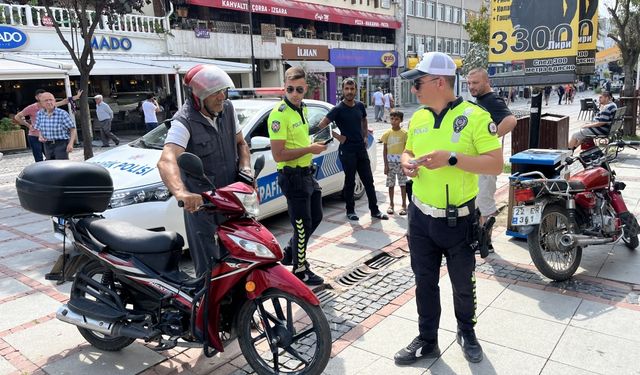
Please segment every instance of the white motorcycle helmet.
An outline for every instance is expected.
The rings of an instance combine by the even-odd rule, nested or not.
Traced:
[[[187,73],[184,78],[184,82],[187,89],[191,94],[195,110],[200,110],[203,100],[212,94],[229,88],[235,88],[235,86],[228,74],[217,66],[201,64],[193,67]]]

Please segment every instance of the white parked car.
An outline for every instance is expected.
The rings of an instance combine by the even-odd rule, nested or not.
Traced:
[[[161,180],[156,165],[159,159],[168,128],[162,124],[155,129],[129,144],[115,148],[97,155],[87,161],[101,165],[110,172],[114,185],[114,190],[109,209],[104,212],[104,217],[127,221],[147,229],[176,231],[185,237],[183,214],[182,210]],[[265,166],[258,178],[258,191],[260,198],[260,219],[280,213],[287,210],[286,200],[277,183],[276,163],[272,157],[268,135],[267,120],[270,112],[277,103],[278,99],[241,99],[233,101],[242,128],[242,132],[251,149],[252,164],[259,155],[265,155]],[[332,141],[324,153],[314,156],[313,161],[318,167],[317,177],[324,196],[341,192],[344,184],[344,172],[338,156],[338,141]],[[304,100],[308,107],[311,137],[316,140],[325,140],[331,137],[330,126],[314,134],[318,124],[333,106],[322,101]],[[376,166],[376,146],[371,131],[368,138],[368,150],[373,171]],[[364,193],[364,188],[361,182],[357,179],[355,196],[359,199]]]

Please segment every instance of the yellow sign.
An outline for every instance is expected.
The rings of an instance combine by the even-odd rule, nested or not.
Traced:
[[[489,62],[498,62],[519,60],[552,58],[539,64],[546,65],[558,65],[563,63],[550,59],[561,57],[576,56],[578,48],[578,27],[579,17],[578,6],[579,0],[491,0],[490,41]]]
[[[412,56],[408,57],[407,58],[407,69],[414,69],[417,65],[419,62],[419,61],[418,57]]]
[[[396,59],[394,54],[390,52],[389,52],[382,54],[381,59],[382,63],[387,67],[389,67],[393,65],[395,63]]]
[[[589,50],[597,48],[598,26],[598,0],[580,0],[578,35],[579,37],[579,44],[578,46],[580,50]]]

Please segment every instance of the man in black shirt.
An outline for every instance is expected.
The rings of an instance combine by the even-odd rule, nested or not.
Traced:
[[[499,137],[503,137],[515,128],[517,121],[515,117],[508,108],[504,101],[495,94],[490,85],[487,71],[482,68],[477,68],[470,71],[467,77],[470,94],[475,97],[478,104],[487,110],[490,114],[494,123],[498,125],[497,134]],[[495,199],[497,176],[487,175],[479,175],[479,192],[477,196],[476,203],[481,213],[481,223],[484,223],[489,217],[497,215],[497,209]],[[493,251],[492,244],[488,248]]]
[[[382,213],[378,208],[376,195],[369,157],[367,152],[368,126],[366,115],[366,110],[362,102],[355,100],[355,96],[357,88],[355,81],[351,77],[342,81],[343,100],[334,107],[318,125],[322,130],[332,122],[336,122],[341,134],[333,132],[333,136],[340,142],[339,155],[345,174],[343,193],[346,204],[347,216],[349,220],[360,220],[355,211],[354,191],[355,187],[355,175],[357,171],[365,189],[372,217],[388,221],[388,216]]]

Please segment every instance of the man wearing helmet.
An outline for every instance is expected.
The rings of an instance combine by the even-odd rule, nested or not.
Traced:
[[[222,187],[234,182],[238,173],[251,174],[249,148],[242,135],[233,105],[226,97],[226,89],[235,87],[232,80],[224,71],[214,65],[198,65],[190,70],[185,76],[184,83],[189,94],[185,103],[172,119],[161,156],[157,166],[163,181],[177,200],[184,203],[185,215],[185,224],[191,256],[195,267],[197,277],[209,269],[209,262],[217,247],[214,237],[215,230],[206,213],[198,211],[198,207],[204,203],[199,192],[210,190],[210,186],[181,172],[177,164],[177,157],[185,151],[195,154],[202,159],[205,173],[217,187]]]
[[[308,285],[319,285],[324,282],[323,278],[312,272],[306,258],[306,250],[308,242],[312,234],[322,220],[322,203],[320,186],[314,176],[315,169],[312,165],[312,156],[326,150],[327,146],[322,143],[310,143],[307,108],[303,100],[307,88],[305,71],[299,67],[291,67],[285,73],[285,98],[274,107],[268,119],[268,124],[272,155],[277,164],[278,172],[278,184],[287,200],[288,210],[294,233],[285,250],[283,264],[293,264],[293,274]]]

